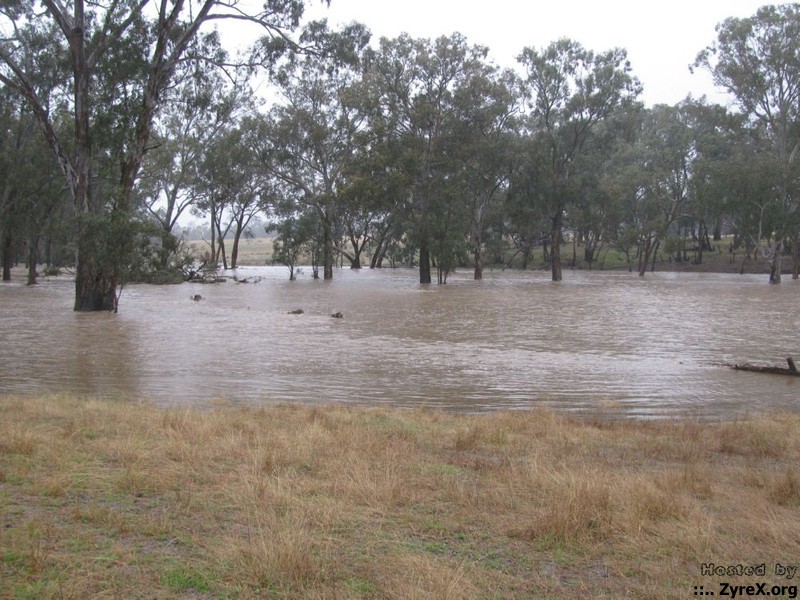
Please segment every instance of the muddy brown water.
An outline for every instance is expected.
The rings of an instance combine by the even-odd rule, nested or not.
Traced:
[[[164,405],[211,405],[216,399],[251,404],[286,401],[429,407],[472,412],[545,406],[553,409],[611,416],[684,416],[724,418],[767,410],[800,410],[800,379],[736,372],[721,365],[727,362],[783,363],[789,354],[800,360],[800,288],[794,280],[770,287],[765,276],[677,273],[634,274],[614,272],[565,272],[563,282],[553,285],[545,272],[487,272],[483,281],[473,282],[468,272],[452,274],[446,286],[420,286],[412,270],[337,270],[333,282],[313,281],[307,272],[291,283],[284,267],[239,268],[238,277],[263,277],[259,283],[163,286],[131,285],[123,289],[119,314],[77,314],[72,311],[73,283],[66,277],[53,278],[29,289],[17,282],[0,285],[0,392],[29,393],[61,391],[133,399],[148,399]],[[328,315],[340,310],[344,316],[335,320]],[[287,314],[302,307],[303,315]]]

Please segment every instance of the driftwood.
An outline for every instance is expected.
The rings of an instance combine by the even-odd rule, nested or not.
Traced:
[[[753,372],[792,376],[800,376],[800,372],[796,367],[795,363],[791,357],[787,357],[787,361],[788,367],[752,365],[748,363],[734,364],[730,365],[733,369],[738,370]]]

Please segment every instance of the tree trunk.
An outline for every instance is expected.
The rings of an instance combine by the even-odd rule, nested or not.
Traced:
[[[382,268],[382,263],[385,257],[388,245],[388,241],[386,239],[382,239],[379,243],[372,257],[370,264],[370,269]]]
[[[11,270],[13,263],[13,248],[10,236],[6,235],[4,237],[2,249],[2,281],[11,281]]]
[[[231,254],[231,268],[236,270],[237,266],[239,245],[241,236],[243,230],[243,226],[241,222],[237,222]]]
[[[431,284],[431,263],[429,246],[427,236],[423,236],[420,243],[419,256],[419,282],[422,284]]]
[[[782,242],[777,241],[775,247],[772,258],[770,262],[771,266],[769,282],[773,284],[781,284],[782,256]]]
[[[117,311],[116,282],[111,275],[96,273],[90,260],[87,256],[88,252],[79,252],[75,281],[75,299],[74,310],[82,312],[105,311]]]
[[[792,279],[797,280],[800,273],[800,232],[798,232],[795,237],[793,245],[793,256]]]
[[[28,272],[27,285],[37,285],[37,270],[36,272],[38,253],[38,236],[34,236],[29,240],[28,257]]]
[[[561,236],[562,214],[560,211],[553,219],[550,240],[551,275],[554,282],[562,280],[562,270],[560,250],[561,250]]]
[[[482,258],[482,244],[480,236],[476,236],[474,250],[474,280],[482,280],[483,269]]]
[[[217,257],[216,234],[216,208],[213,202],[212,202],[210,210],[211,218],[211,252],[210,261],[212,265],[216,265],[218,261]]]
[[[216,225],[217,229],[217,246],[216,257],[217,263],[221,257],[223,265],[223,270],[228,270],[228,265],[227,256],[224,239],[225,235],[221,230],[220,224],[218,221]]]
[[[333,279],[333,260],[334,262],[333,242],[330,222],[327,219],[323,218],[323,280],[329,280]]]
[[[644,277],[646,272],[650,254],[652,247],[652,240],[650,239],[641,241],[638,253],[638,272],[640,277]]]
[[[531,254],[531,246],[526,244],[522,253],[522,257],[521,270],[526,271],[529,266]]]
[[[713,233],[713,240],[716,242],[720,242],[722,239],[722,219],[718,217],[715,223]]]
[[[651,272],[654,272],[657,258],[658,251],[660,246],[660,240],[657,240],[654,246],[652,253],[651,268]]]

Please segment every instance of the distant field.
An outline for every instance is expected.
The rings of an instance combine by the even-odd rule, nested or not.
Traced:
[[[258,238],[254,239],[241,239],[239,246],[239,251],[238,264],[242,266],[258,266],[272,263],[273,243],[273,238]],[[188,243],[197,256],[209,251],[209,242],[200,240],[188,241]],[[229,258],[233,244],[233,240],[226,240],[226,251]]]
[[[729,251],[729,241],[724,240],[717,244],[714,251],[704,253],[702,264],[695,264],[695,255],[689,252],[685,261],[676,262],[673,256],[662,253],[658,254],[655,264],[655,271],[674,271],[760,274],[769,272],[769,266],[766,260],[755,258],[747,260],[741,251],[734,253]],[[259,238],[240,240],[238,264],[242,266],[259,266],[272,263],[273,238]],[[583,260],[583,246],[578,246],[575,253],[577,259],[574,266],[578,269],[613,270],[628,269],[627,260],[623,252],[612,249],[600,249],[594,263],[590,265]],[[543,260],[542,250],[539,246],[533,252],[529,262],[529,269],[549,269],[549,264]],[[568,269],[572,267],[573,248],[572,244],[564,244],[561,252],[563,268]],[[208,241],[195,240],[187,242],[197,255],[201,255],[209,250]],[[791,256],[785,256],[783,260],[783,273],[790,272],[792,265]],[[233,240],[226,240],[226,249],[229,259]],[[368,264],[370,256],[367,252],[362,259],[362,264]],[[637,261],[633,258],[633,269],[637,269]],[[517,259],[511,268],[519,267]],[[513,254],[509,250],[506,260]]]

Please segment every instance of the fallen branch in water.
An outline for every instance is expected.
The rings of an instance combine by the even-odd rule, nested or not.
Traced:
[[[752,372],[793,376],[800,376],[800,372],[796,367],[792,357],[787,357],[787,361],[788,367],[754,365],[747,363],[727,365],[736,370],[740,370]]]

